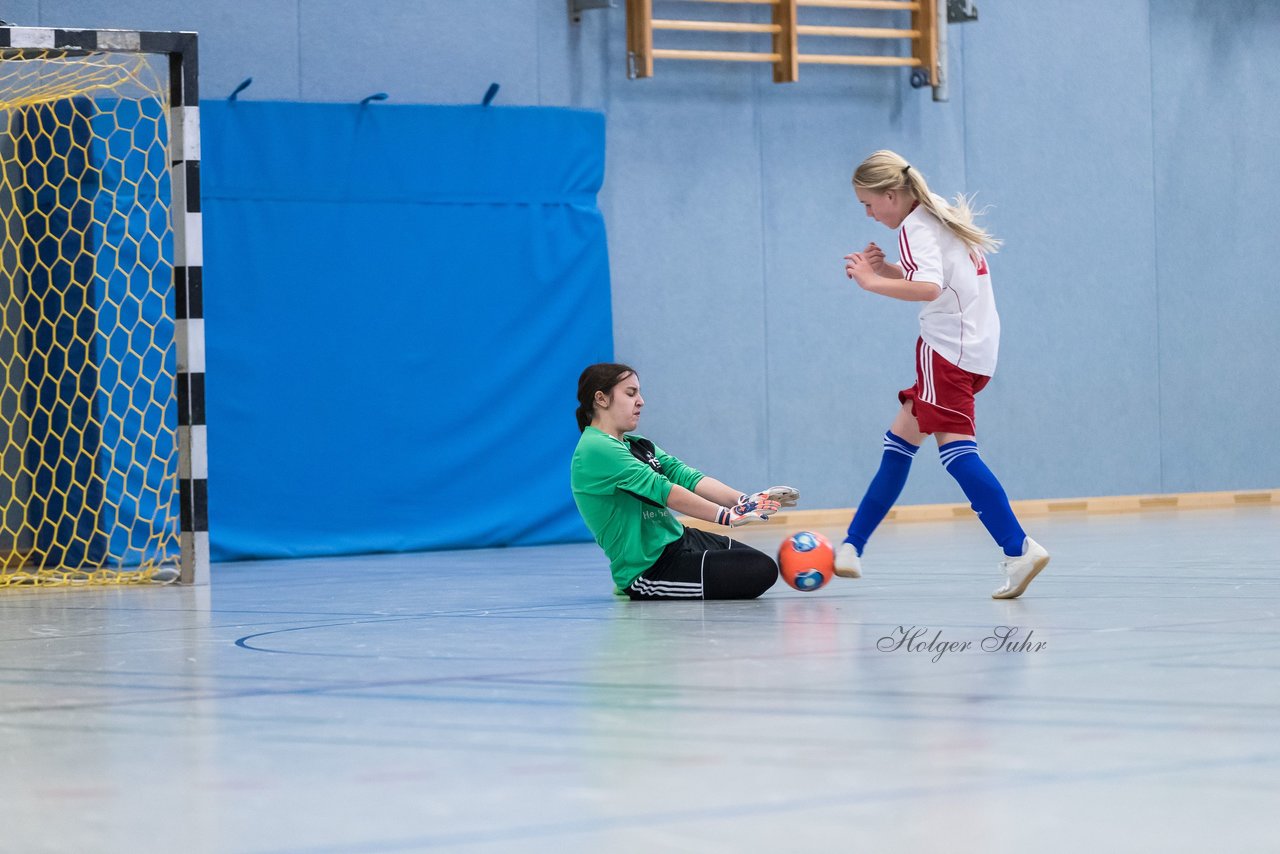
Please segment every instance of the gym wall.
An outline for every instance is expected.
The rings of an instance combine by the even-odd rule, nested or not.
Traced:
[[[941,104],[908,85],[906,71],[804,67],[798,84],[773,85],[767,65],[659,62],[653,80],[626,80],[623,10],[592,10],[570,25],[564,0],[497,0],[446,4],[390,0],[358,7],[329,0],[202,3],[195,0],[30,0],[2,4],[5,20],[52,25],[200,30],[205,102],[254,77],[243,99],[354,103],[372,92],[388,92],[391,104],[477,104],[491,81],[502,85],[496,104],[588,107],[605,115],[608,154],[599,202],[608,230],[614,352],[641,369],[648,404],[643,430],[692,464],[743,488],[778,481],[802,487],[809,508],[852,506],[879,459],[879,437],[896,409],[895,390],[911,382],[915,307],[862,293],[843,277],[841,256],[873,239],[891,247],[893,234],[864,217],[848,183],[854,164],[875,148],[892,147],[912,159],[941,194],[974,193],[1005,248],[991,262],[1005,333],[998,376],[979,401],[979,443],[1015,499],[1276,487],[1280,463],[1274,431],[1280,405],[1266,373],[1280,299],[1257,260],[1273,241],[1280,168],[1270,150],[1280,134],[1280,69],[1267,58],[1280,37],[1280,7],[1243,0],[1102,0],[1070,5],[986,0],[978,22],[950,27],[950,101]],[[912,503],[963,500],[927,449],[902,499]],[[211,513],[219,514],[220,432],[210,410]],[[210,292],[238,287],[208,271]],[[223,331],[210,315],[210,351]],[[211,355],[210,398],[219,381]]]

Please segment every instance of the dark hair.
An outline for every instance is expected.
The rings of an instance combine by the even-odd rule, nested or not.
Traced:
[[[578,384],[576,419],[579,431],[583,432],[592,421],[594,409],[594,398],[597,391],[603,392],[607,397],[616,385],[629,375],[638,374],[634,369],[624,364],[614,363],[598,363],[589,366],[582,371]]]

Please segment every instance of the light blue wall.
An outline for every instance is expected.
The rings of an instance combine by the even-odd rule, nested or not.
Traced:
[[[241,0],[28,0],[0,3],[0,18],[26,24],[200,30],[203,97],[223,97],[247,75],[256,81],[243,97],[342,101],[383,90],[400,102],[477,102],[492,80],[503,84],[498,103],[578,106],[603,110],[608,121],[608,163],[601,205],[609,228],[617,356],[640,367],[649,405],[642,429],[694,464],[742,487],[786,480],[805,488],[807,507],[853,505],[879,459],[878,438],[896,409],[895,390],[911,381],[914,307],[861,293],[843,278],[840,256],[872,239],[891,246],[893,234],[863,217],[848,186],[852,166],[874,148],[893,147],[917,163],[940,193],[977,192],[993,230],[1007,241],[992,266],[1005,332],[998,378],[979,400],[983,452],[1016,498],[1280,486],[1279,406],[1268,343],[1280,333],[1280,305],[1267,253],[1280,239],[1280,94],[1280,4],[1235,0],[1109,0],[1064,4],[985,0],[978,23],[951,27],[951,101],[937,105],[899,71],[804,67],[798,84],[774,85],[767,66],[659,62],[654,80],[626,80],[623,9],[586,12],[582,24],[568,23],[565,0]],[[913,475],[904,502],[958,501],[962,497],[927,449]]]
[[[1280,41],[1280,6],[1271,3],[1153,0],[1152,13],[1156,233],[1159,328],[1160,413],[1163,484],[1167,490],[1198,490],[1231,487],[1273,487],[1280,482],[1280,383],[1274,371],[1275,343],[1280,332],[1280,296],[1271,256],[1280,246],[1280,67],[1275,58]]]
[[[969,98],[966,120],[966,187],[993,205],[988,223],[1008,244],[992,264],[1003,323],[1001,363],[995,382],[980,401],[980,435],[1011,494],[1032,497],[1160,492],[1164,489],[1160,464],[1157,281],[1155,266],[1152,143],[1151,61],[1147,0],[1114,0],[1084,9],[1063,4],[1004,4],[964,30],[963,82]]]

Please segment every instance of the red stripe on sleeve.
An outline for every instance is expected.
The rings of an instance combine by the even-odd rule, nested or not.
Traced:
[[[913,260],[905,228],[900,230],[899,240],[900,248],[900,255],[903,265],[906,280],[913,280],[913,274],[919,269]]]

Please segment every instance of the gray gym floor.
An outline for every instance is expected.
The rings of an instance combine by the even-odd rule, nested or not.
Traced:
[[[75,852],[691,851],[1062,852],[1096,851],[1280,851],[1280,507],[1028,520],[1030,532],[1053,552],[1053,563],[1019,601],[992,601],[997,556],[977,522],[888,525],[878,533],[864,561],[866,577],[803,594],[780,585],[759,601],[741,603],[630,603],[613,597],[604,559],[593,545],[220,565],[210,589],[0,590],[0,851]],[[942,652],[889,647],[911,628],[969,648]],[[742,532],[744,541],[772,550],[787,531],[776,526]],[[1027,649],[988,651],[981,645],[1004,625]]]

